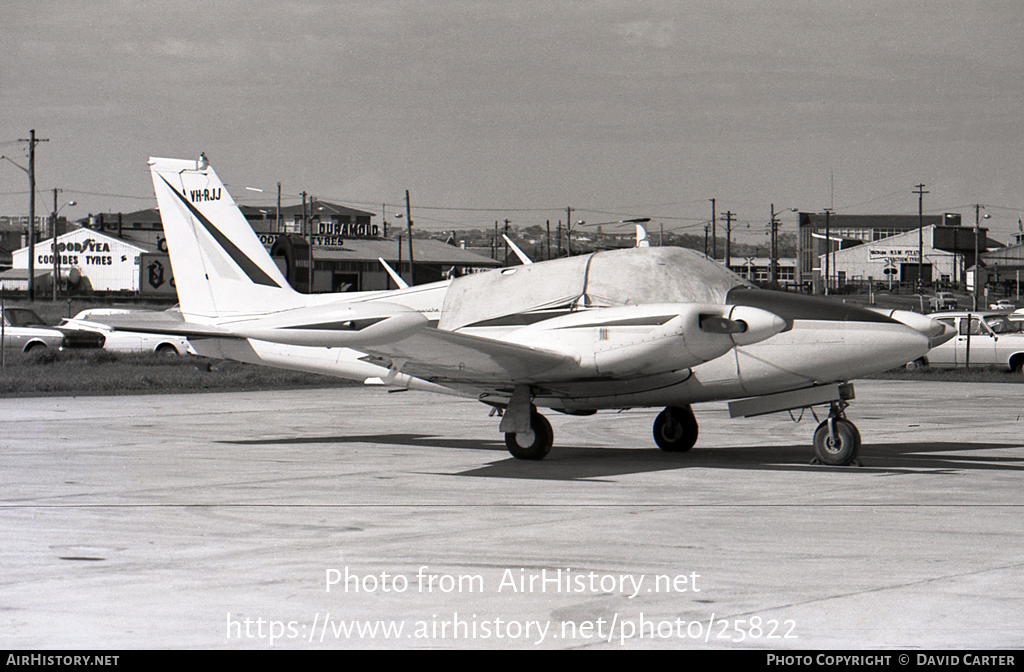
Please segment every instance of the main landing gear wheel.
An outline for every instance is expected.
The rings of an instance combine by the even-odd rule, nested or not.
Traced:
[[[517,459],[530,460],[542,460],[550,451],[553,444],[553,430],[548,420],[541,414],[535,410],[531,410],[530,417],[531,430],[526,433],[519,433],[509,432],[505,433],[505,443],[511,455]]]
[[[819,463],[832,466],[846,466],[856,461],[862,441],[860,434],[855,425],[847,419],[840,417],[831,417],[821,423],[814,432],[813,441],[816,458]]]
[[[910,371],[919,371],[923,370],[927,368],[927,361],[923,358],[919,358],[909,362],[905,366],[905,370]]]
[[[656,443],[662,450],[670,452],[685,452],[690,450],[696,443],[699,431],[698,424],[691,408],[687,407],[666,407],[656,418],[653,427],[653,432]]]

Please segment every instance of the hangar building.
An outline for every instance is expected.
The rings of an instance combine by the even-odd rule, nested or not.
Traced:
[[[76,229],[59,236],[57,242],[59,258],[57,266],[61,281],[83,291],[112,292],[138,292],[140,288],[140,267],[142,255],[155,249],[150,246],[108,236],[90,229]],[[36,287],[50,286],[54,268],[54,246],[52,238],[36,243],[33,249]],[[29,247],[24,247],[12,253],[12,270],[3,275],[4,289],[27,290]]]
[[[923,228],[923,237],[919,240],[918,229],[842,249],[833,249],[827,263],[823,252],[819,257],[815,270],[828,268],[829,287],[834,289],[849,284],[886,283],[890,285],[909,282],[916,282],[919,262],[919,241],[924,255],[924,260],[922,273],[926,283],[933,281],[959,285],[964,279],[963,254],[951,252],[941,248],[942,229],[933,225]],[[972,229],[962,229],[966,233],[974,234]]]
[[[961,216],[958,212],[937,215],[858,215],[800,212],[798,219],[797,256],[797,285],[820,294],[823,290],[825,270],[823,263],[826,251],[834,254],[851,247],[878,242],[888,238],[913,232],[915,259],[917,254],[917,230],[923,227],[933,227],[932,248],[963,256],[969,266],[974,264],[974,228],[961,226]],[[899,281],[916,283],[917,263],[909,264],[905,260],[900,262]],[[874,275],[876,279],[885,279],[887,275],[867,273],[865,268],[845,269],[847,277]],[[930,282],[927,251],[923,270],[925,283]],[[829,268],[829,275],[834,287],[839,280],[838,271]],[[986,248],[986,229],[981,229],[980,246],[983,252]],[[942,273],[936,269],[935,280],[939,280]],[[955,277],[960,278],[962,274],[957,272]]]

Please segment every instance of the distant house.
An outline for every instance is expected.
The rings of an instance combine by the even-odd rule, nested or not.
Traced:
[[[12,252],[22,246],[22,236],[20,232],[14,231],[0,231],[0,271],[8,270],[12,268]]]

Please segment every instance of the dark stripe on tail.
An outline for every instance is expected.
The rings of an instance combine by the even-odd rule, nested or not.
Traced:
[[[194,217],[202,224],[215,240],[250,279],[254,283],[267,286],[280,288],[280,285],[271,278],[218,229],[161,175],[160,177],[171,190],[189,210]]]

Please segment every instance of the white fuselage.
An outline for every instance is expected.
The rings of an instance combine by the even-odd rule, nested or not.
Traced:
[[[615,408],[672,406],[777,393],[824,383],[848,380],[899,366],[928,352],[928,336],[898,322],[815,319],[793,319],[791,328],[754,343],[731,345],[723,353],[691,366],[666,367],[666,325],[581,325],[594,322],[598,315],[613,323],[619,315],[612,309],[596,309],[557,317],[520,327],[495,326],[465,329],[467,333],[497,340],[541,346],[558,342],[560,349],[575,349],[583,358],[590,356],[593,367],[586,379],[563,382],[552,380],[539,385],[535,405],[573,412]],[[356,349],[297,346],[252,339],[192,339],[199,354],[366,381],[372,379],[400,387],[485,399],[495,396],[492,387],[459,382],[422,380],[363,360],[364,354]],[[614,366],[603,372],[595,363],[603,353],[608,361],[627,362],[635,370],[620,376]],[[623,357],[613,357],[610,345],[618,343]],[[645,314],[657,313],[659,306],[643,306]]]

